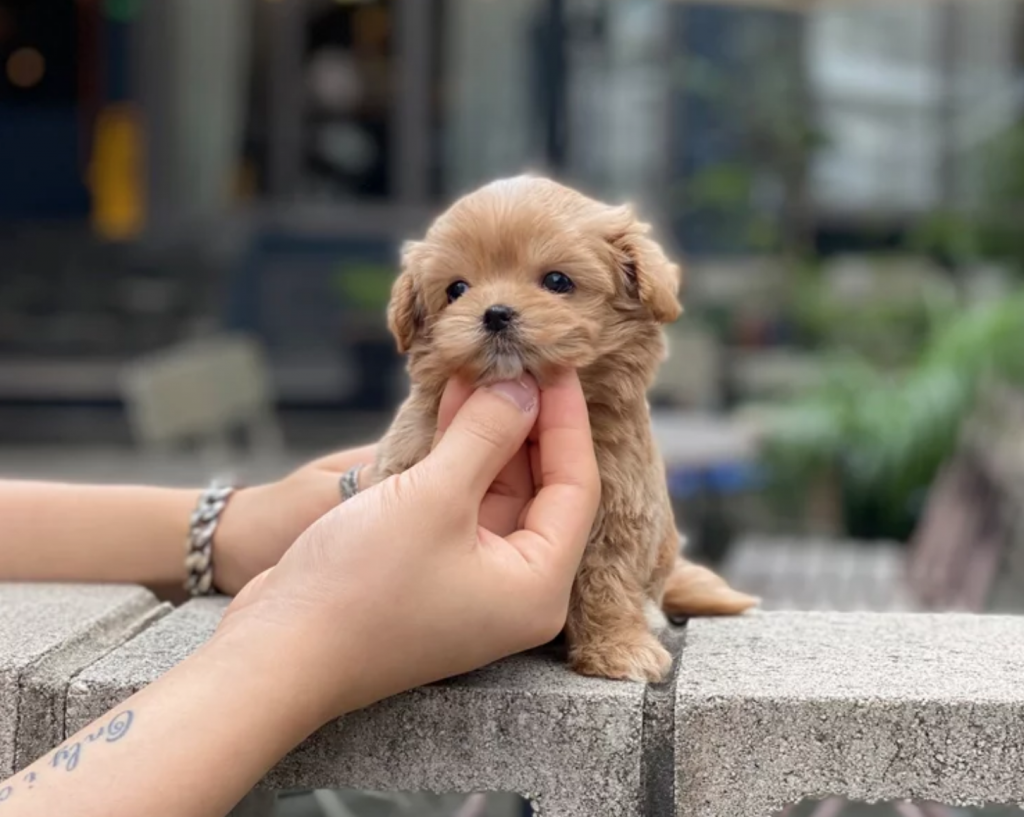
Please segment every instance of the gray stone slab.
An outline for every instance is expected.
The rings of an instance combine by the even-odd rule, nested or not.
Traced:
[[[139,587],[103,585],[19,584],[0,583],[0,775],[5,777],[36,759],[65,738],[65,696],[70,681],[78,672],[130,638],[165,610],[150,592]]]
[[[230,599],[215,597],[193,600],[180,607],[102,659],[93,663],[76,677],[68,689],[66,714],[69,733],[74,733],[122,702],[167,672],[194,652],[212,636]]]
[[[736,619],[695,621],[690,624],[676,688],[676,813],[682,817],[762,817],[804,798],[838,795],[865,802],[910,798],[956,805],[1024,803],[1024,618],[862,613],[763,613]]]
[[[529,798],[550,815],[642,814],[643,802],[642,750],[644,686],[580,678],[551,656],[539,653],[510,659],[471,675],[412,691],[330,724],[282,762],[267,781],[274,786],[354,787],[378,790],[511,791]]]
[[[264,785],[275,788],[350,788],[383,791],[431,791],[444,792],[509,791],[532,798],[546,815],[641,815],[644,807],[644,762],[641,744],[644,728],[645,685],[604,681],[577,676],[549,653],[537,653],[507,660],[471,675],[415,690],[329,724],[287,757],[269,775]],[[150,682],[191,653],[213,632],[224,605],[214,601],[190,602],[81,674],[68,692],[68,723],[81,727]]]

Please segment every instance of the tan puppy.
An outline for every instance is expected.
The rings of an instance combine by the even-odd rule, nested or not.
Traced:
[[[495,182],[459,200],[431,226],[424,239],[405,246],[402,271],[394,286],[387,318],[401,352],[408,352],[412,391],[381,444],[371,482],[406,470],[428,454],[434,438],[439,402],[447,380],[456,373],[481,383],[519,378],[526,370],[543,383],[546,373],[561,366],[577,368],[586,395],[602,483],[602,503],[575,583],[566,629],[571,666],[582,674],[651,681],[663,679],[672,657],[651,631],[647,616],[660,605],[671,615],[732,614],[745,610],[757,600],[731,590],[719,577],[678,557],[679,539],[668,494],[664,467],[652,436],[646,393],[666,352],[661,325],[678,318],[680,273],[628,207],[609,207],[547,179],[524,176]]]

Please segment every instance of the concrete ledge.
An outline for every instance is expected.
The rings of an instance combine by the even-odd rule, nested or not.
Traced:
[[[907,798],[931,800],[950,805],[1024,803],[1024,618],[949,615],[831,614],[760,614],[741,619],[691,622],[676,691],[676,810],[679,817],[762,817],[803,798],[839,795],[866,802]]]
[[[518,657],[469,675],[410,692],[328,725],[279,764],[263,783],[268,788],[354,788],[417,791],[512,791],[532,798],[544,817],[590,817],[607,814],[631,817],[761,817],[806,797],[844,796],[863,801],[915,798],[953,804],[1024,802],[1024,618],[897,614],[766,613],[736,619],[691,621],[680,653],[681,632],[669,632],[679,656],[672,682],[654,687],[574,676],[552,649]],[[169,614],[143,589],[0,585],[0,762],[9,773],[159,677],[209,639],[227,602],[220,599],[193,601]]]
[[[224,597],[192,600],[160,620],[130,641],[98,660],[78,674],[68,689],[66,709],[67,735],[74,733],[151,683],[190,655],[211,637],[229,600]]]
[[[442,792],[511,791],[530,798],[548,815],[644,814],[643,742],[645,687],[639,684],[614,683],[579,677],[550,655],[539,653],[511,659],[473,674],[410,692],[328,725],[281,762],[264,783],[273,788],[359,788],[386,791],[435,791]],[[78,729],[153,680],[196,649],[213,631],[224,607],[220,601],[193,601],[79,675],[68,695],[68,730]]]
[[[279,765],[267,782],[278,787],[310,786],[446,792],[511,791],[527,797],[547,815],[643,814],[642,752],[644,687],[636,684],[613,684],[577,677],[552,659],[539,654],[519,657],[462,678],[413,691],[329,725]]]
[[[25,766],[63,740],[65,733],[65,696],[71,679],[81,670],[127,640],[166,611],[147,590],[129,586],[0,584],[0,774],[4,777]]]

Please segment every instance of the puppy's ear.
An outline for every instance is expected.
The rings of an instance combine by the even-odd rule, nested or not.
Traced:
[[[682,278],[681,268],[667,257],[659,244],[649,237],[651,226],[638,220],[631,206],[611,208],[606,229],[606,239],[612,247],[626,280],[627,291],[649,309],[655,320],[661,323],[671,323],[679,317],[682,311],[678,295]]]
[[[423,326],[424,320],[424,313],[418,284],[419,272],[418,268],[423,254],[423,246],[417,242],[408,242],[402,248],[401,259],[402,270],[393,285],[388,308],[388,327],[396,339],[398,351],[403,354],[410,349]]]

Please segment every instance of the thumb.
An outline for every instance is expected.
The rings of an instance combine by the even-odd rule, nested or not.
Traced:
[[[441,475],[448,490],[482,498],[502,470],[524,443],[535,422],[538,412],[539,392],[535,379],[525,374],[520,380],[499,382],[479,389],[470,396],[458,411],[434,449],[421,465],[435,474]]]

